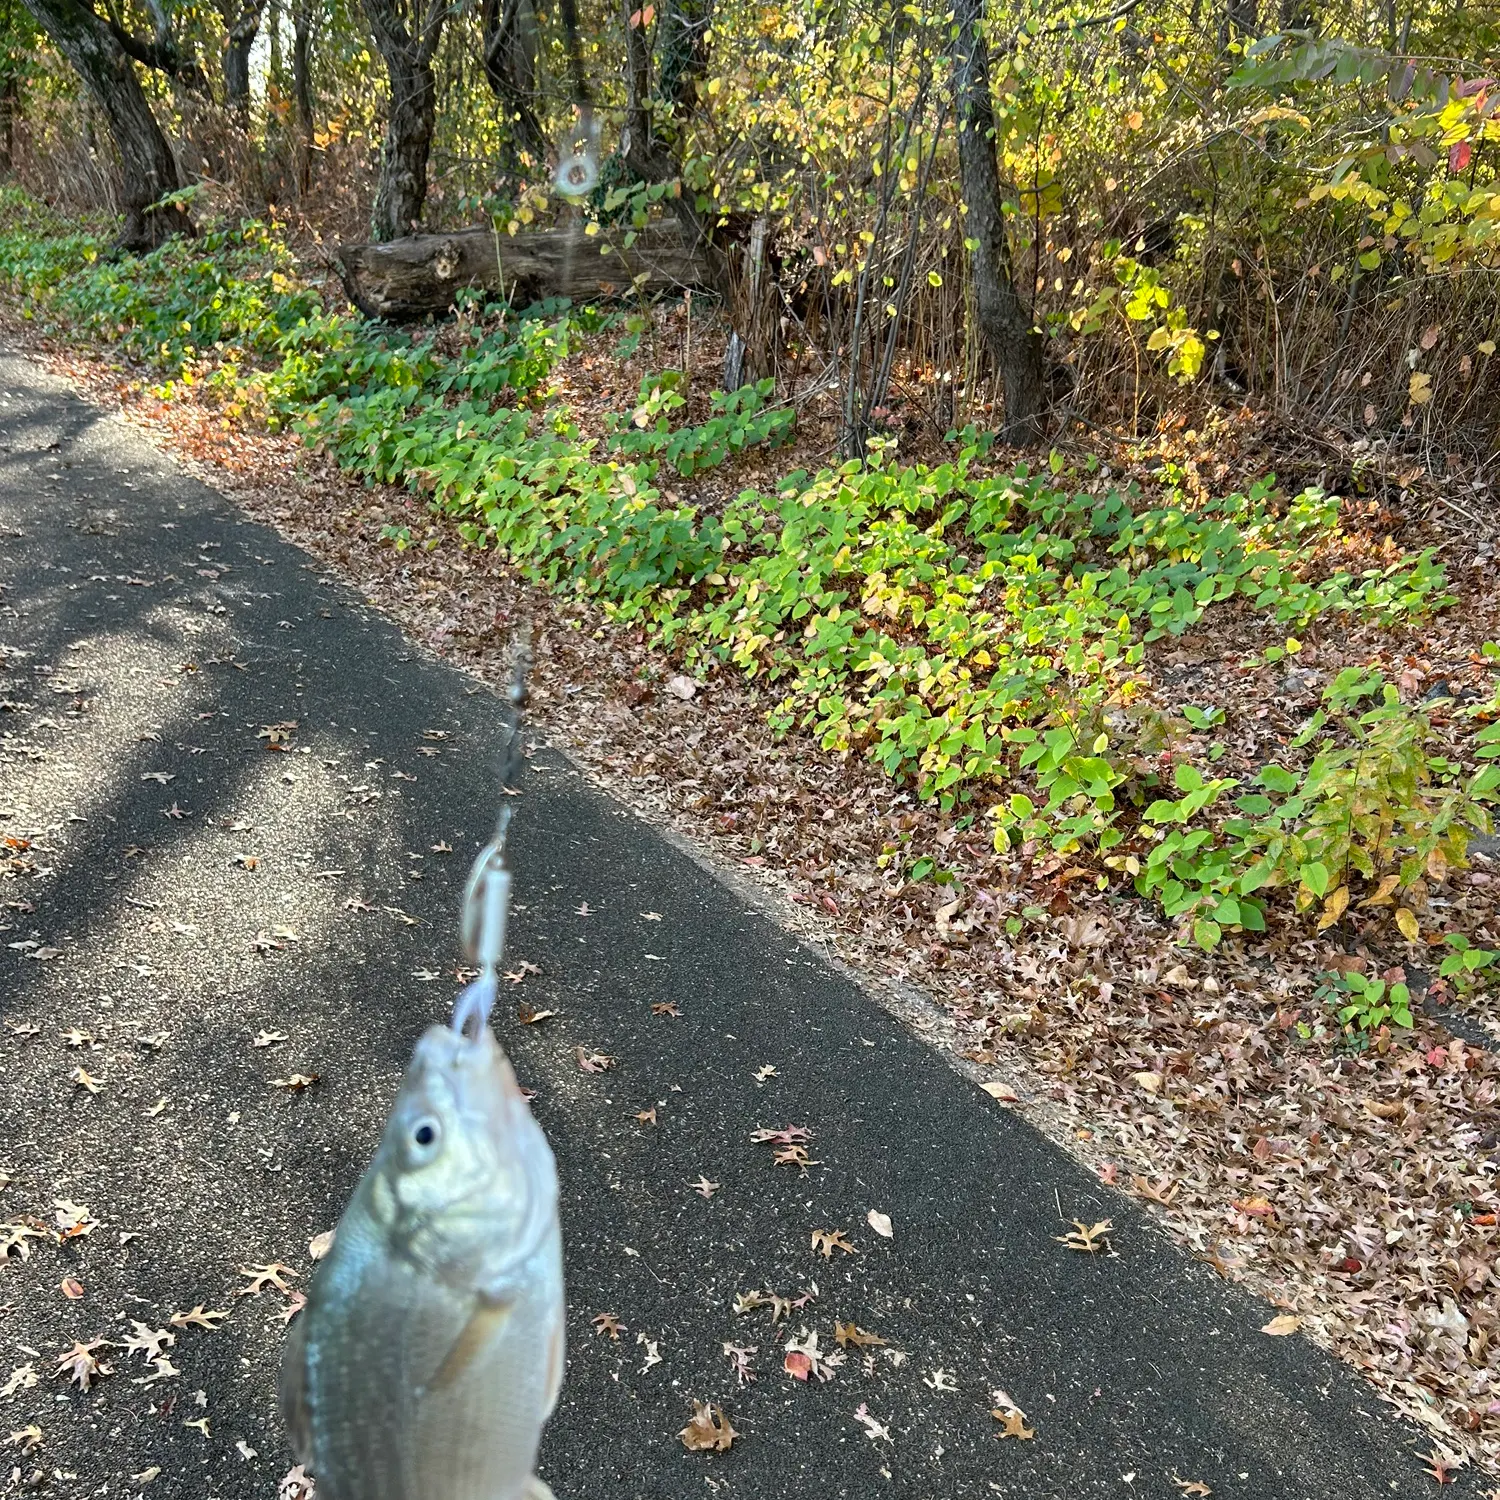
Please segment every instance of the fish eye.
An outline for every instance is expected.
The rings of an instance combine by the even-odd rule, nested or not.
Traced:
[[[430,1118],[424,1118],[415,1125],[412,1134],[412,1139],[417,1146],[424,1149],[432,1146],[436,1143],[439,1133],[438,1123]]]

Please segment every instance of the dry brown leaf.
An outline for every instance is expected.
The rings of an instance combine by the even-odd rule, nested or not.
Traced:
[[[825,1259],[830,1259],[835,1248],[849,1255],[857,1254],[857,1250],[848,1240],[844,1231],[815,1230],[812,1235],[812,1248],[821,1253]]]
[[[1301,1325],[1301,1317],[1293,1314],[1279,1314],[1271,1319],[1267,1324],[1262,1326],[1260,1330],[1263,1334],[1274,1336],[1285,1336],[1296,1332]]]
[[[197,1304],[187,1313],[172,1313],[168,1321],[173,1327],[200,1327],[211,1331],[217,1329],[221,1322],[229,1316],[228,1310],[209,1310],[204,1308],[202,1304]]]
[[[1096,1253],[1107,1247],[1109,1234],[1112,1230],[1112,1220],[1105,1219],[1086,1226],[1082,1221],[1072,1221],[1075,1227],[1064,1235],[1053,1238],[1072,1250],[1089,1253]]]
[[[1035,1431],[1026,1426],[1024,1413],[1015,1408],[1007,1409],[992,1409],[991,1414],[994,1419],[1002,1424],[1002,1429],[995,1435],[1002,1439],[1012,1438],[1026,1440],[1034,1439]]]
[[[694,1417],[679,1433],[680,1440],[689,1451],[727,1451],[739,1435],[720,1406],[695,1402]]]
[[[274,1287],[283,1294],[290,1296],[292,1289],[287,1283],[286,1277],[295,1277],[297,1273],[293,1268],[279,1263],[240,1267],[240,1273],[249,1279],[247,1285],[236,1290],[235,1296],[258,1296],[269,1287]]]

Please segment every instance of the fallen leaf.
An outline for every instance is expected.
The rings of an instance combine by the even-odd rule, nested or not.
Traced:
[[[103,1076],[95,1077],[80,1066],[75,1068],[69,1076],[75,1087],[84,1089],[91,1094],[97,1095],[106,1080]]]
[[[867,1221],[872,1229],[879,1235],[886,1238],[893,1238],[893,1226],[889,1215],[872,1208],[867,1214]]]
[[[0,1262],[7,1260],[13,1250],[22,1261],[29,1259],[30,1248],[27,1240],[48,1238],[47,1232],[43,1230],[24,1223],[0,1224]]]
[[[654,1127],[657,1123],[656,1106],[651,1108],[637,1112],[634,1117],[639,1123],[648,1124]]]
[[[314,1236],[309,1242],[308,1248],[310,1259],[316,1262],[324,1258],[332,1247],[336,1230],[329,1230]]]
[[[722,1347],[724,1353],[731,1361],[737,1384],[744,1385],[753,1382],[756,1377],[750,1366],[750,1359],[758,1350],[758,1346],[739,1347],[731,1342],[725,1342]]]
[[[835,1249],[850,1255],[857,1254],[857,1250],[847,1239],[844,1231],[815,1230],[812,1235],[812,1248],[822,1254],[825,1259],[829,1259]]]
[[[1289,1314],[1281,1314],[1274,1317],[1259,1330],[1264,1334],[1275,1336],[1283,1336],[1291,1334],[1297,1331],[1301,1324],[1300,1316]]]
[[[868,1410],[867,1404],[862,1402],[854,1414],[854,1419],[864,1427],[869,1438],[873,1441],[893,1442],[889,1427],[879,1422]]]
[[[64,1297],[70,1300],[79,1300],[85,1296],[85,1287],[76,1278],[70,1276],[63,1278],[60,1288]]]
[[[173,1327],[184,1327],[193,1326],[211,1330],[217,1329],[220,1323],[229,1316],[228,1310],[209,1310],[204,1308],[202,1304],[197,1304],[187,1313],[172,1313],[168,1321]]]
[[[706,1199],[711,1199],[714,1193],[723,1184],[709,1181],[705,1175],[700,1174],[698,1181],[692,1185],[695,1191]]]
[[[304,1466],[298,1464],[284,1476],[278,1485],[277,1500],[314,1500],[315,1492],[314,1481],[307,1473]]]
[[[1072,1221],[1075,1227],[1064,1235],[1053,1237],[1059,1242],[1064,1244],[1071,1250],[1088,1253],[1096,1253],[1107,1246],[1109,1235],[1112,1229],[1112,1220],[1106,1219],[1087,1226],[1080,1221]]]
[[[835,1338],[840,1347],[851,1345],[858,1347],[878,1347],[885,1346],[887,1341],[882,1338],[859,1327],[852,1322],[842,1323],[835,1321]]]
[[[1132,1180],[1133,1190],[1137,1196],[1160,1205],[1170,1207],[1180,1191],[1181,1184],[1173,1182],[1163,1176],[1154,1184],[1142,1175],[1135,1175]]]
[[[283,1294],[290,1295],[292,1289],[284,1278],[297,1276],[295,1270],[288,1266],[275,1262],[264,1265],[255,1265],[240,1268],[240,1274],[250,1279],[247,1285],[236,1290],[235,1296],[258,1296],[269,1287],[274,1287]]]
[[[167,1329],[152,1330],[147,1323],[132,1319],[131,1330],[123,1342],[127,1357],[138,1353],[148,1361],[158,1358],[165,1348],[176,1343],[176,1335]]]
[[[991,1080],[981,1084],[982,1090],[998,1102],[1007,1103],[1019,1103],[1019,1097],[1009,1085],[996,1080]]]
[[[146,1376],[134,1382],[140,1385],[150,1385],[180,1375],[182,1371],[172,1364],[169,1356],[162,1354],[151,1361]]]
[[[1457,1466],[1457,1462],[1452,1456],[1435,1447],[1427,1454],[1422,1456],[1427,1466],[1426,1472],[1438,1485],[1443,1486],[1455,1483],[1454,1470]]]
[[[728,1451],[738,1434],[720,1406],[694,1402],[694,1417],[679,1433],[680,1440],[689,1451]]]
[[[776,1145],[790,1145],[811,1141],[812,1133],[808,1127],[800,1126],[789,1126],[776,1130],[758,1128],[751,1133],[750,1138],[753,1143],[768,1143]]]
[[[788,1341],[785,1347],[784,1370],[791,1376],[805,1382],[811,1374],[822,1384],[834,1378],[837,1368],[846,1362],[847,1355],[838,1351],[821,1350],[817,1331],[803,1327],[796,1338]]]
[[[8,1397],[23,1389],[34,1387],[39,1382],[34,1364],[28,1363],[14,1369],[3,1386],[0,1386],[0,1397]]]
[[[626,1331],[616,1315],[607,1312],[596,1315],[592,1321],[596,1336],[606,1334],[614,1341],[618,1341],[621,1332]]]
[[[1212,1494],[1210,1487],[1201,1481],[1185,1481],[1173,1474],[1173,1482],[1185,1495],[1197,1497],[1206,1497]]]
[[[1002,1439],[1013,1438],[1023,1440],[1029,1440],[1035,1437],[1035,1431],[1025,1425],[1025,1414],[1015,1407],[1008,1410],[996,1409],[991,1410],[992,1417],[1003,1425],[996,1435]]]
[[[263,1049],[289,1040],[287,1034],[277,1031],[260,1030],[252,1039],[251,1044],[253,1048]]]
[[[590,1051],[582,1045],[575,1049],[580,1071],[587,1073],[601,1073],[613,1068],[616,1062],[614,1057],[604,1054]]]
[[[70,1200],[54,1200],[55,1213],[54,1221],[62,1239],[82,1237],[92,1232],[97,1226],[97,1221],[93,1219],[87,1207],[75,1203]]]
[[[9,1446],[19,1446],[23,1456],[32,1452],[43,1443],[43,1433],[39,1426],[32,1424],[25,1428],[10,1432],[8,1440]]]
[[[79,1342],[59,1359],[56,1374],[65,1375],[82,1390],[87,1391],[93,1382],[111,1374],[113,1369],[97,1357],[93,1351],[109,1346],[108,1341],[97,1339],[86,1344]]]
[[[651,1005],[651,1015],[658,1016],[679,1017],[681,1013],[675,1002],[656,1002]]]
[[[309,1074],[293,1073],[284,1078],[270,1080],[271,1087],[287,1089],[295,1092],[299,1092],[311,1087],[318,1082],[319,1075],[315,1073]]]

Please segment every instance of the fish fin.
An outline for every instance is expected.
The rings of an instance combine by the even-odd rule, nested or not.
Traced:
[[[562,1385],[565,1369],[565,1335],[563,1322],[559,1319],[555,1326],[548,1348],[546,1377],[544,1386],[546,1411],[549,1416],[555,1405]]]
[[[521,1500],[555,1500],[553,1492],[548,1484],[538,1476],[533,1474],[528,1481]]]
[[[302,1319],[292,1322],[284,1345],[278,1385],[279,1405],[284,1427],[292,1447],[301,1462],[306,1463],[311,1460],[311,1414],[307,1400],[305,1327]]]
[[[456,1383],[476,1357],[504,1327],[511,1315],[514,1305],[512,1301],[497,1301],[479,1300],[426,1388],[430,1391],[442,1390]]]

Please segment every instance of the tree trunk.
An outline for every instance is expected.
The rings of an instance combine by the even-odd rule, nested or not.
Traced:
[[[976,244],[970,264],[980,334],[1000,376],[1004,394],[1004,421],[1001,431],[1004,441],[1025,446],[1041,437],[1045,397],[1042,342],[1014,286],[998,167],[987,45],[983,36],[983,0],[956,0],[953,75],[959,128],[958,151],[962,192],[967,209],[965,236]]]
[[[545,164],[547,152],[546,137],[535,108],[537,47],[537,17],[531,0],[482,0],[481,11],[482,61],[489,86],[504,111],[512,174],[522,183]]]
[[[706,69],[708,57],[707,35],[712,21],[713,0],[667,0],[659,24],[658,45],[661,95],[673,107],[673,140],[680,136],[680,122],[690,114],[696,102],[696,86]]]
[[[34,47],[29,24],[23,30],[20,25],[18,0],[0,0],[0,172],[9,173],[13,166],[15,126],[20,114],[21,98],[21,71]]]
[[[669,182],[680,177],[680,165],[673,151],[655,132],[650,105],[650,50],[646,37],[645,6],[633,7],[633,0],[623,0],[626,46],[627,109],[622,145],[625,164],[635,179],[649,183]],[[733,292],[728,262],[720,249],[713,243],[706,224],[686,190],[680,190],[667,201],[685,239],[696,248],[709,270],[707,285],[727,303]]]
[[[223,56],[223,70],[226,103],[243,129],[248,129],[251,100],[250,55],[260,27],[265,0],[248,0],[237,16],[232,13],[226,19],[226,44]]]
[[[312,0],[293,0],[293,84],[297,121],[297,184],[299,196],[306,196],[311,187],[314,117],[311,80]]]
[[[0,78],[0,172],[9,173],[13,166],[15,120],[19,113],[19,89],[15,75],[7,71]]]
[[[550,297],[564,296],[580,302],[633,293],[635,277],[644,275],[643,293],[673,292],[708,285],[710,272],[706,257],[670,225],[641,231],[627,249],[622,240],[609,245],[611,253],[602,255],[608,236],[586,237],[576,227],[500,236],[489,227],[342,247],[338,253],[350,298],[368,316],[402,321],[446,314],[461,289],[481,289],[505,298],[516,308]]]
[[[407,234],[421,219],[427,188],[427,168],[434,128],[436,97],[432,64],[447,12],[447,0],[418,0],[414,19],[419,23],[415,35],[408,31],[397,0],[362,0],[364,12],[388,71],[390,98],[376,197],[372,213],[372,236],[379,242]]]
[[[25,0],[29,10],[84,81],[106,116],[121,161],[124,226],[118,245],[125,250],[144,250],[156,247],[174,234],[192,233],[191,221],[179,206],[153,207],[181,186],[174,156],[150,109],[127,52],[109,26],[80,0]]]

